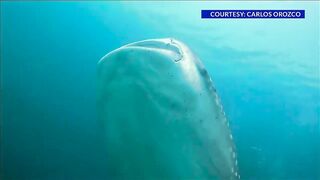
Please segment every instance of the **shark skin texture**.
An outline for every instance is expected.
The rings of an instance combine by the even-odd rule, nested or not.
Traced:
[[[236,152],[228,122],[210,76],[201,62],[184,43],[172,38],[150,39],[129,44],[121,47],[107,54],[98,62],[97,97],[97,108],[99,120],[106,150],[107,163],[106,172],[111,179],[240,179],[237,163]]]

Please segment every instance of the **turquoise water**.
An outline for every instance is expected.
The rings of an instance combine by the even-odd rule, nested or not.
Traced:
[[[319,2],[258,2],[223,2],[200,3],[188,2],[183,3],[113,2],[67,2],[61,3],[39,2],[1,2],[1,24],[2,122],[1,150],[2,156],[2,174],[5,179],[102,179],[107,177],[105,170],[105,158],[98,130],[100,126],[96,120],[96,68],[98,60],[108,52],[128,43],[151,38],[173,37],[186,43],[201,60],[212,77],[231,127],[238,156],[241,179],[320,179],[320,164],[319,153],[320,117]],[[297,20],[274,19],[262,20],[200,20],[200,9],[306,9],[306,18]]]

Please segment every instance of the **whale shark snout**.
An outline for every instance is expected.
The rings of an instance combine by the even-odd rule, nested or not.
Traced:
[[[239,179],[235,147],[226,117],[219,99],[210,77],[202,63],[183,42],[170,38],[164,39],[151,39],[128,44],[105,55],[98,63],[98,109],[99,119],[103,127],[103,134],[105,142],[107,159],[107,165],[106,171],[111,178],[136,179],[155,179],[159,178],[172,179]]]

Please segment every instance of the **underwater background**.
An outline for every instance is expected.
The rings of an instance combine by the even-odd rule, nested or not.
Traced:
[[[319,2],[152,2],[2,2],[1,7],[1,152],[1,176],[5,179],[105,179],[105,159],[100,137],[97,132],[99,125],[96,120],[96,69],[98,60],[109,52],[125,44],[146,39],[172,37],[185,42],[202,61],[212,78],[231,126],[238,156],[241,179],[320,179],[320,150],[319,146],[320,130],[320,83]],[[201,19],[201,9],[301,9],[306,11],[306,19]]]

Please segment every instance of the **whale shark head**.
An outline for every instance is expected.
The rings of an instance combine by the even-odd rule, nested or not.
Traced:
[[[186,45],[179,41],[171,38],[164,39],[153,39],[136,42],[121,47],[105,55],[98,63],[98,111],[106,147],[107,163],[106,171],[111,178],[134,179],[240,179],[237,165],[236,152],[228,122],[210,77],[202,63],[191,51]]]

